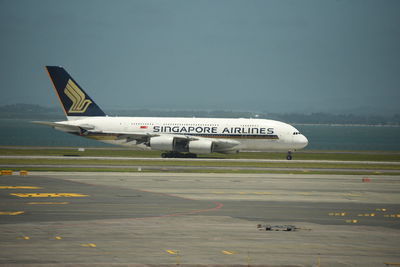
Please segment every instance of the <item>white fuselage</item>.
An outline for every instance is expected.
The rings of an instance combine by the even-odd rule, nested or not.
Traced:
[[[213,118],[185,118],[163,117],[88,117],[84,118],[75,118],[59,123],[83,127],[90,130],[90,134],[81,134],[81,135],[107,143],[132,147],[142,149],[154,149],[146,143],[140,143],[133,137],[131,142],[128,136],[143,135],[156,136],[163,137],[174,136],[178,138],[182,136],[221,143],[223,148],[224,142],[230,142],[229,148],[224,151],[215,151],[217,152],[228,153],[248,150],[257,151],[292,151],[303,148],[308,144],[307,138],[291,125],[278,121],[262,119],[235,119]]]
[[[305,147],[308,143],[307,138],[301,134],[291,125],[278,121],[259,119],[234,119],[212,118],[186,118],[152,117],[108,117],[86,92],[79,85],[63,67],[57,66],[45,66],[51,80],[64,112],[68,120],[61,122],[35,122],[35,123],[49,126],[59,130],[112,144],[127,146],[134,148],[165,151],[160,156],[165,157],[194,157],[198,154],[221,153],[233,153],[245,150],[264,151],[285,150],[289,152],[286,159],[291,159],[290,152]]]

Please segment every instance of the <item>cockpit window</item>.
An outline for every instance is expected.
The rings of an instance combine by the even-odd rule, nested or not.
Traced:
[[[293,132],[293,135],[300,135],[302,133],[298,132]]]

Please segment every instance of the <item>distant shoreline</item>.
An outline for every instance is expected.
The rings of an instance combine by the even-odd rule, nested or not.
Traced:
[[[215,110],[160,110],[150,109],[117,109],[104,110],[109,116],[124,117],[179,117],[190,118],[194,117],[199,118],[238,118],[261,119],[266,119],[275,120],[297,125],[305,125],[309,126],[313,125],[328,126],[369,126],[380,127],[384,126],[389,127],[400,127],[400,110],[394,113],[380,114],[373,113],[359,114],[345,113],[341,114],[321,112],[304,113],[298,112],[277,113],[266,111],[261,111],[257,112],[253,111]],[[0,119],[7,119],[18,120],[22,119],[29,120],[42,120],[61,121],[66,119],[60,107],[47,107],[36,105],[20,103],[0,106]]]
[[[297,126],[322,126],[343,127],[375,127],[400,127],[400,125],[398,124],[357,124],[353,123],[349,124],[339,123],[300,123],[289,121],[284,121],[292,125]],[[34,117],[30,118],[16,117],[13,118],[9,117],[1,117],[0,115],[0,120],[10,120],[31,121],[37,120],[50,121],[62,121],[67,119],[63,117]],[[126,117],[124,116],[114,116],[117,117]],[[158,116],[161,118],[164,116]],[[141,116],[136,116],[139,117],[143,117]]]

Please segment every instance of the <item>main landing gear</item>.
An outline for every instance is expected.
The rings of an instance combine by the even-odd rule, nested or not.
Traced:
[[[161,157],[164,158],[197,158],[197,155],[192,153],[183,153],[171,151],[169,152],[165,152],[161,154]]]
[[[287,160],[292,160],[292,152],[290,151],[288,151],[288,153],[286,157]]]

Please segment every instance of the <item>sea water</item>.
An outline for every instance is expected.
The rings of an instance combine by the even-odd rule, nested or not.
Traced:
[[[400,151],[400,127],[392,126],[354,126],[332,125],[293,125],[299,130],[308,138],[309,144],[305,150],[337,150]],[[102,147],[111,146],[100,142],[76,136],[58,131],[46,126],[33,124],[29,120],[7,119],[0,119],[1,126],[0,137],[0,146],[62,146],[85,147]]]

